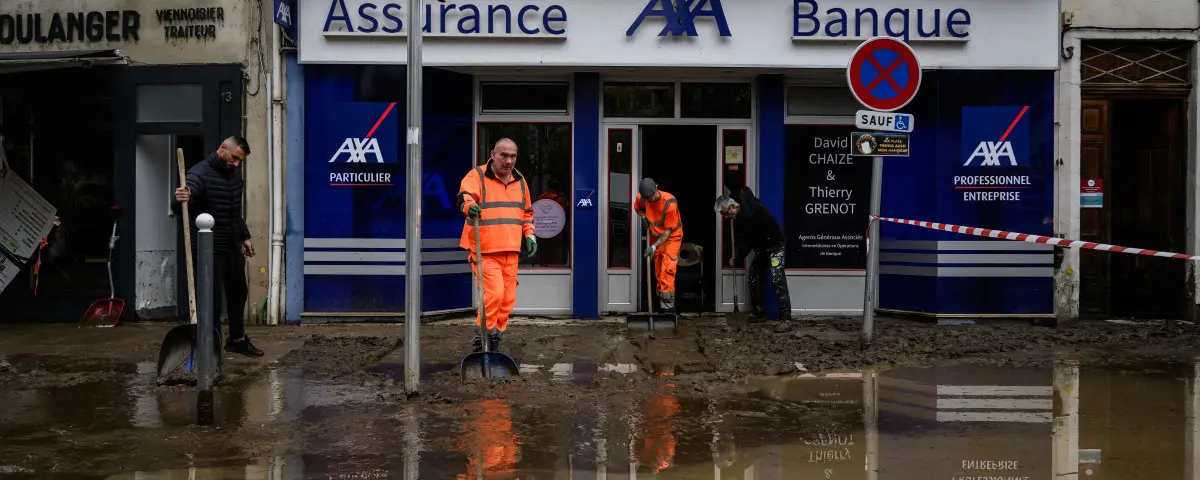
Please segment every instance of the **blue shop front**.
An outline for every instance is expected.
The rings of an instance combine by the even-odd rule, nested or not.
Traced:
[[[849,155],[857,103],[846,86],[845,67],[856,45],[873,36],[893,36],[910,42],[925,69],[918,97],[903,110],[917,116],[910,157],[884,159],[883,215],[1049,235],[1051,226],[1054,86],[1058,4],[1047,0],[978,3],[937,0],[833,2],[785,0],[745,3],[698,1],[682,11],[662,0],[566,1],[553,2],[426,3],[424,32],[422,247],[423,306],[426,314],[466,312],[473,308],[470,267],[458,242],[465,222],[454,201],[464,173],[486,160],[496,139],[508,137],[519,145],[518,165],[532,189],[539,253],[521,262],[517,314],[586,318],[645,309],[644,233],[630,209],[638,180],[649,176],[679,199],[686,230],[676,284],[681,311],[731,312],[735,287],[746,300],[743,258],[734,262],[728,227],[711,209],[723,190],[750,187],[785,229],[787,274],[793,314],[861,314],[871,162]],[[404,314],[405,232],[405,5],[351,0],[320,0],[299,5],[298,49],[287,69],[288,105],[287,320],[292,321],[396,320]],[[887,224],[883,226],[879,309],[935,315],[1049,315],[1052,311],[1052,252],[1024,244]],[[776,315],[770,293],[764,300],[769,316]]]

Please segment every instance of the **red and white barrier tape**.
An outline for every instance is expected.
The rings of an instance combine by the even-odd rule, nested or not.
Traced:
[[[947,224],[885,217],[872,216],[873,219],[956,233],[1009,240],[1037,243],[1060,246],[1068,248],[1077,248],[1178,259],[1200,260],[1200,255],[1193,255],[1136,248],[1042,236],[1029,234]]]

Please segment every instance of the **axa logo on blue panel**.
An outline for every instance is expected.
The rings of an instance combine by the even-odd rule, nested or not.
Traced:
[[[326,143],[330,149],[326,163],[330,164],[330,185],[351,187],[392,185],[399,162],[399,121],[395,103],[355,103],[335,104],[328,120]]]
[[[697,19],[711,19],[715,22],[719,35],[723,37],[731,37],[731,32],[720,0],[648,0],[645,6],[627,30],[627,36],[633,36],[643,22],[651,18],[662,18],[666,23],[657,36],[700,36],[695,23]]]
[[[1028,112],[1029,106],[963,106],[962,111],[962,143],[963,167],[1025,167],[1029,166],[1030,134]]]

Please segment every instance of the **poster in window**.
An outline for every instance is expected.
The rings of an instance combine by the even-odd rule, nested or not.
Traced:
[[[787,267],[799,269],[866,269],[866,231],[868,224],[872,158],[851,156],[849,141],[853,126],[788,126],[787,134],[786,167],[785,171],[788,196],[785,206],[785,232],[787,236]]]

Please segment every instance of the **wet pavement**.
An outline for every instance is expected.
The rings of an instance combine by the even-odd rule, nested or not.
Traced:
[[[212,425],[197,426],[197,394],[189,383],[157,382],[153,362],[168,325],[131,324],[108,330],[36,326],[0,328],[0,478],[702,478],[706,479],[853,478],[984,480],[1109,478],[1200,479],[1200,435],[1193,418],[1200,402],[1192,356],[1200,334],[1195,326],[1091,325],[1062,329],[1003,326],[936,327],[883,321],[873,349],[856,348],[853,322],[810,322],[784,330],[768,324],[732,330],[718,320],[686,319],[677,338],[653,340],[628,336],[621,322],[518,324],[511,329],[503,347],[519,361],[521,377],[462,383],[457,370],[474,330],[469,324],[422,326],[422,396],[405,396],[402,330],[393,325],[263,328],[250,330],[266,357],[224,356],[225,375],[215,389]]]
[[[371,368],[383,375],[362,383],[306,374],[303,368],[273,366],[249,381],[217,387],[214,427],[196,427],[195,392],[185,387],[157,387],[151,365],[143,362],[117,380],[63,386],[0,391],[0,476],[15,478],[107,478],[118,479],[219,478],[223,479],[362,478],[667,478],[772,479],[776,478],[1005,480],[1053,478],[1191,479],[1200,468],[1200,434],[1193,417],[1200,404],[1195,367],[1167,367],[1129,372],[1081,369],[1072,361],[1058,361],[1050,368],[1015,368],[963,364],[921,368],[868,369],[750,378],[740,393],[713,396],[678,385],[666,374],[652,391],[607,394],[577,402],[522,402],[510,391],[490,398],[469,398],[440,403],[404,402],[380,395],[379,383],[404,370],[386,362]],[[579,363],[522,366],[524,381],[562,390],[562,396],[602,375],[640,375],[637,365]],[[159,438],[179,451],[162,456],[160,467],[129,471],[118,466],[89,468],[88,455],[102,466],[128,448],[148,448],[140,437]],[[44,460],[21,461],[39,448],[63,448],[78,443],[77,461],[46,465]],[[209,435],[232,439],[228,450],[189,446],[192,439]],[[427,367],[425,377],[455,376],[453,363]],[[254,443],[264,455],[244,456],[248,449],[238,442]]]

